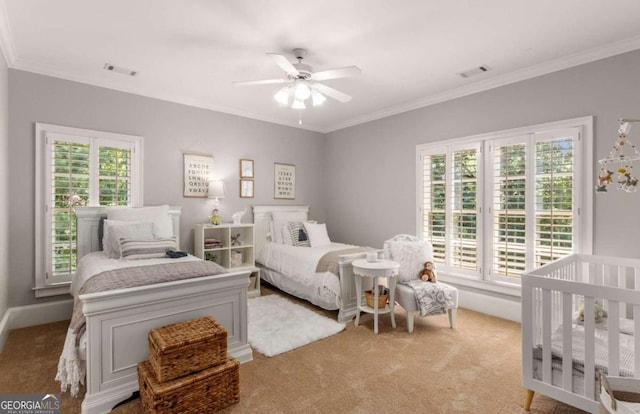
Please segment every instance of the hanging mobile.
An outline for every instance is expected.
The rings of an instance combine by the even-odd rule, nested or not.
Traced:
[[[617,188],[628,192],[634,192],[638,191],[638,178],[633,175],[633,162],[640,160],[640,152],[628,139],[628,135],[631,129],[631,123],[640,123],[640,119],[619,119],[620,125],[618,131],[618,136],[607,158],[599,159],[600,171],[598,177],[598,183],[594,190],[597,192],[607,192],[607,185],[613,182],[612,176],[614,172],[606,166],[612,163],[619,163],[619,168],[614,171],[617,173],[616,182]],[[632,149],[633,154],[629,156],[625,156],[622,152],[625,146]]]

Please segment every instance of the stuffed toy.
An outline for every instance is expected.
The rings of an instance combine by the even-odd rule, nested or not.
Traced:
[[[595,322],[597,323],[601,322],[608,316],[606,311],[597,301],[594,305],[594,310]],[[581,305],[578,310],[576,315],[576,320],[582,322],[584,321],[584,305]]]
[[[234,236],[235,235],[231,235],[231,246],[239,246],[242,244],[240,240],[240,233],[239,233]]]
[[[420,271],[419,276],[420,279],[426,282],[436,282],[437,280],[436,281],[435,267],[433,263],[427,260],[424,264],[424,268]]]

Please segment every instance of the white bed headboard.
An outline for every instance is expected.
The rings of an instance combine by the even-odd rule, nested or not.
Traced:
[[[106,207],[75,207],[75,212],[77,220],[77,259],[79,259],[88,253],[100,250],[99,230],[100,220],[107,218]],[[176,236],[178,249],[180,245],[180,216],[182,207],[178,206],[169,206],[169,212],[173,226],[173,232]]]
[[[308,215],[309,210],[309,206],[288,206],[253,206],[254,227],[255,237],[255,257],[257,258],[261,257],[261,252],[264,246],[267,242],[267,238],[271,230],[271,224],[273,220],[272,216],[272,212],[276,211],[283,212],[301,212]]]

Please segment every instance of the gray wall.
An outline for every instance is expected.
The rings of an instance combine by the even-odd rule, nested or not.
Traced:
[[[325,190],[332,200],[326,206],[328,224],[335,239],[350,243],[381,247],[384,240],[398,233],[416,234],[416,190],[415,151],[418,144],[590,115],[594,115],[594,186],[597,173],[596,161],[608,154],[616,136],[619,117],[640,118],[640,84],[638,74],[640,66],[640,50],[625,54],[405,113],[327,134],[326,144]],[[595,196],[594,215],[594,254],[640,257],[640,193],[630,194],[610,189],[608,194]],[[640,147],[640,125],[636,125],[629,139]],[[636,175],[640,174],[640,163],[636,163]]]
[[[214,173],[226,182],[226,197],[219,202],[224,221],[231,221],[231,214],[247,207],[249,211],[242,221],[253,222],[249,207],[258,204],[307,204],[311,206],[310,216],[318,220],[325,221],[323,189],[323,163],[324,143],[323,134],[296,129],[101,88],[15,70],[9,70],[10,125],[9,134],[9,194],[20,195],[9,199],[10,216],[9,235],[11,241],[9,249],[9,306],[26,305],[42,301],[66,299],[66,296],[36,300],[31,289],[34,284],[34,209],[35,161],[34,124],[38,122],[126,134],[144,136],[144,205],[170,204],[182,206],[181,235],[182,248],[193,252],[193,224],[207,222],[214,200],[183,197],[183,152],[214,155]],[[286,201],[273,199],[273,162],[296,164],[296,200]],[[255,199],[239,199],[239,158],[255,159]]]
[[[8,150],[9,133],[8,116],[8,71],[6,63],[0,52],[0,247],[0,321],[4,316],[8,306],[9,279],[8,277],[9,273],[8,258],[9,254],[8,235],[9,216],[8,215],[9,193],[8,185],[9,181]]]

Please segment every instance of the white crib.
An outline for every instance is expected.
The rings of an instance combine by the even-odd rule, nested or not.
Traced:
[[[633,333],[640,332],[640,260],[635,259],[575,254],[555,261],[522,276],[522,366],[523,384],[526,389],[524,408],[528,411],[535,391],[591,413],[599,413],[597,370],[602,370],[613,376],[640,377],[640,341],[635,341]],[[609,314],[604,321],[596,323],[594,312],[596,304],[600,304]],[[584,323],[576,323],[575,315],[580,305],[584,305]]]

